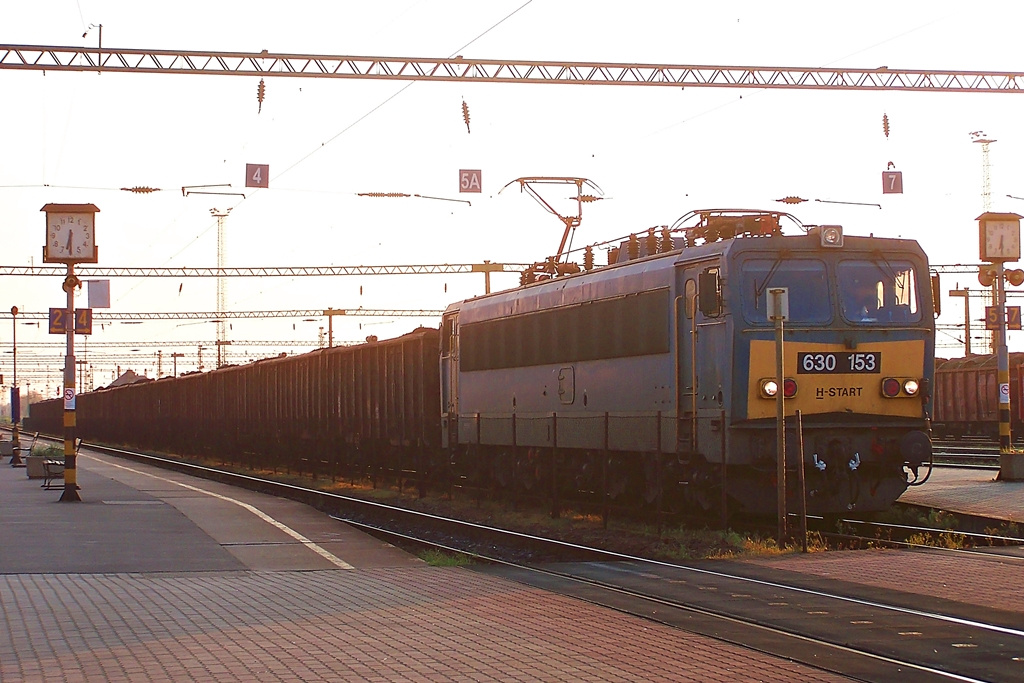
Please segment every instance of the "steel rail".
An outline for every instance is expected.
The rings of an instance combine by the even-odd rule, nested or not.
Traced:
[[[150,74],[178,74],[413,81],[622,86],[684,88],[691,87],[712,88],[943,92],[1024,93],[1024,80],[1019,72],[888,68],[775,67],[576,61],[503,60],[464,57],[428,58],[330,55],[259,52],[233,52],[0,44],[0,69],[10,70]]]
[[[961,536],[968,538],[1004,542],[1007,546],[1024,545],[1024,538],[1012,537],[949,529],[925,527],[850,519],[842,519],[841,522],[847,524],[855,524],[883,529],[899,530],[942,535],[945,534]],[[940,551],[946,551],[955,550],[977,554],[975,551],[964,551],[960,549],[945,548],[890,539],[881,539],[866,537],[856,537],[864,540],[881,541],[903,545],[910,547],[934,549]]]

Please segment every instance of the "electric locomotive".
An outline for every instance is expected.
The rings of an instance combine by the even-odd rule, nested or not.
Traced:
[[[811,226],[799,235],[783,235],[779,222],[789,214],[741,210],[710,210],[687,213],[658,239],[631,240],[610,251],[609,266],[562,276],[554,267],[526,286],[452,304],[441,319],[441,437],[462,476],[515,487],[601,492],[665,509],[686,508],[767,514],[776,511],[777,396],[781,390],[790,438],[786,439],[787,464],[805,469],[809,513],[886,510],[903,492],[931,453],[929,415],[934,359],[934,290],[925,253],[914,240],[845,236],[840,226]],[[775,312],[777,296],[783,321],[783,386],[777,381]],[[802,418],[803,459],[800,463],[792,418],[798,409]]]

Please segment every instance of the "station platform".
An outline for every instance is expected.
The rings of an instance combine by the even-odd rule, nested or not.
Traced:
[[[920,605],[919,600],[927,600],[939,610],[961,610],[982,619],[987,612],[999,611],[1016,615],[1019,624],[1024,618],[1024,548],[1016,546],[990,548],[988,552],[958,553],[925,549],[881,549],[786,555],[745,560],[741,564],[753,568],[768,569],[788,573],[787,581],[799,576],[805,577],[804,585],[809,588],[839,582],[856,595],[858,586],[866,600],[881,590],[907,594],[907,606]],[[959,514],[1024,523],[1024,482],[995,481],[998,471],[962,468],[936,468],[926,484],[908,489],[900,498],[899,502],[921,505]]]
[[[0,462],[0,681],[268,681],[291,680],[379,681],[480,681],[485,680],[614,681],[826,681],[847,680],[817,669],[465,568],[433,566],[301,504],[82,450],[78,460],[82,502],[60,503],[60,490],[46,490],[20,470]]]
[[[899,502],[931,507],[961,514],[1015,522],[1024,524],[1024,482],[996,481],[998,470],[988,470],[961,468],[935,468],[927,482],[920,486],[910,488],[899,498]]]

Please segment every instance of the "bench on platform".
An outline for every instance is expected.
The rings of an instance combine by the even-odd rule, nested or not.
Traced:
[[[39,436],[39,432],[38,431],[34,433],[32,441],[30,445],[26,447],[24,446],[14,449],[14,451],[11,462],[11,467],[22,468],[26,467],[26,463],[24,458],[32,454],[32,451]]]
[[[56,479],[63,479],[64,475],[65,463],[64,459],[47,459],[43,461],[43,481],[41,488],[48,490],[63,488],[63,483],[54,483]]]
[[[65,458],[49,458],[43,461],[43,481],[41,488],[48,490],[64,488],[64,484],[54,482],[58,479],[63,479],[65,468]],[[82,443],[82,439],[75,439],[75,455],[77,455]]]

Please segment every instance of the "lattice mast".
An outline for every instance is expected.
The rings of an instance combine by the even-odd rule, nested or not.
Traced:
[[[997,141],[988,137],[984,132],[979,130],[970,133],[973,143],[981,144],[982,156],[982,172],[981,195],[983,212],[991,212],[990,144]],[[997,341],[995,331],[985,330],[986,343],[993,355],[997,352]],[[997,286],[994,282],[990,287],[987,296],[987,304],[994,305],[997,295]],[[965,334],[969,333],[965,329]]]
[[[224,362],[222,355],[222,349],[225,344],[226,338],[225,324],[223,315],[226,310],[226,280],[223,273],[226,257],[225,251],[226,247],[225,236],[226,218],[232,209],[221,210],[213,208],[209,210],[213,216],[217,218],[217,265],[218,271],[216,291],[216,310],[218,314],[216,336],[218,358],[217,367],[221,367]]]

